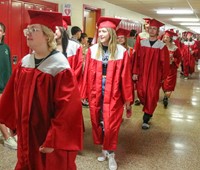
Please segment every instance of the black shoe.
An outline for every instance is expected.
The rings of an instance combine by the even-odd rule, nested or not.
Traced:
[[[142,129],[145,130],[146,130],[150,128],[149,122],[152,117],[152,115],[146,113],[145,112],[143,116],[143,120]]]
[[[140,104],[140,100],[138,99],[136,99],[134,103],[134,105],[139,106]]]
[[[163,99],[163,104],[165,108],[167,108],[168,102],[168,98],[165,96]]]

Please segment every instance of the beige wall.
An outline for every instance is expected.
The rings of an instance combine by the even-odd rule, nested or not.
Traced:
[[[83,4],[102,9],[102,15],[107,16],[113,17],[115,16],[122,17],[143,23],[143,19],[141,18],[148,17],[143,15],[120,7],[106,2],[102,0],[55,0],[45,0],[45,1],[57,3],[59,4],[59,12],[62,12],[62,5],[65,4],[71,4],[71,8],[72,12],[71,15],[72,25],[75,25],[80,27],[81,28],[82,28],[83,20]],[[168,25],[166,25],[166,29],[170,28],[174,28],[174,26]],[[183,30],[179,28],[176,29],[179,29],[181,32],[185,30]]]

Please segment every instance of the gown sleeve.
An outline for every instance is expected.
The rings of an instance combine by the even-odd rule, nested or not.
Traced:
[[[132,93],[133,89],[132,82],[131,71],[131,67],[130,56],[129,58],[127,50],[124,54],[124,66],[122,72],[121,78],[122,84],[122,92],[124,100],[124,102],[128,102],[133,103],[133,97]]]
[[[45,140],[43,144],[44,147],[51,147],[56,149],[69,150],[81,150],[82,148],[83,136],[83,129],[82,112],[82,108],[79,91],[75,77],[70,69],[66,69],[68,70],[63,71],[57,75],[56,74],[55,81],[56,82],[55,89],[54,99],[55,105],[55,115],[53,119],[51,121],[51,126],[48,132]]]

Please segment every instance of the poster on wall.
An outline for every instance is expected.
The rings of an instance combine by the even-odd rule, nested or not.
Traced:
[[[71,4],[63,4],[63,13],[62,11],[63,16],[71,16]]]

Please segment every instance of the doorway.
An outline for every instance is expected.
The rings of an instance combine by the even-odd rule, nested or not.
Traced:
[[[101,9],[99,8],[95,8],[87,5],[83,5],[83,32],[84,32],[89,36],[87,37],[92,37],[92,38],[96,37],[96,23],[101,15]]]

